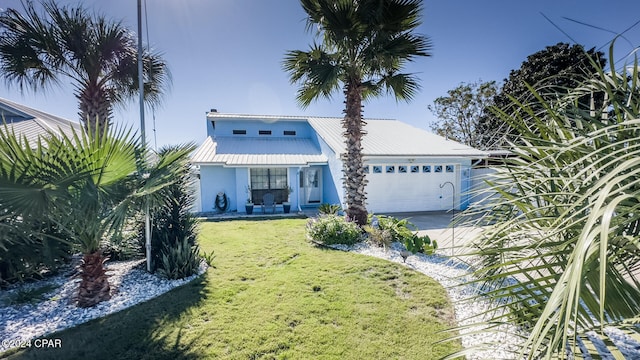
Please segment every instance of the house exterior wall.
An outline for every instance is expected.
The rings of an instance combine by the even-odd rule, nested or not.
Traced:
[[[344,194],[342,176],[343,178],[342,167],[342,162],[339,157],[323,139],[314,132],[313,139],[320,148],[322,153],[326,155],[328,159],[328,164],[323,167],[323,202],[331,204],[340,204],[343,208],[345,207],[344,198]]]
[[[233,136],[256,137],[288,137],[311,138],[313,132],[310,125],[306,121],[294,120],[281,120],[276,122],[266,119],[264,121],[252,119],[251,120],[235,119],[230,120],[224,119],[215,119],[207,122],[207,136]],[[272,131],[270,135],[261,135],[260,132],[262,130]],[[247,134],[234,134],[234,130],[244,130]],[[285,135],[285,131],[294,131],[296,135]]]
[[[481,204],[487,201],[491,198],[498,195],[495,191],[491,190],[485,180],[490,180],[493,175],[497,173],[496,168],[486,167],[480,168],[473,168],[471,171],[471,186],[469,192],[470,203],[474,203]]]
[[[220,192],[224,192],[227,196],[230,205],[227,211],[245,212],[245,205],[249,195],[247,188],[250,183],[250,168],[244,167],[230,167],[201,165],[200,170],[199,193],[198,195],[201,206],[196,210],[203,212],[216,212],[215,203],[216,196]],[[297,184],[298,167],[287,167],[288,174],[287,178],[289,185],[293,190],[289,198],[292,209],[297,209],[298,205]]]
[[[225,168],[221,166],[214,166],[202,165],[200,168],[200,179],[201,201],[202,205],[201,212],[213,212],[217,211],[215,207],[215,201],[216,197],[219,192],[224,192],[227,196],[230,202],[229,210],[237,210],[238,202],[236,173],[236,169],[230,168]]]
[[[252,166],[242,162],[224,165],[201,165],[200,191],[202,202],[201,212],[214,211],[216,194],[221,191],[226,193],[230,201],[229,211],[245,212],[244,206],[249,195],[246,188],[251,184],[250,174],[253,167],[287,168],[287,181],[293,192],[288,196],[293,211],[305,205],[315,206],[319,199],[309,194],[317,194],[317,185],[307,187],[313,191],[302,192],[301,182],[314,177],[314,166],[322,170],[320,203],[340,204],[344,209],[343,166],[340,157],[333,149],[338,148],[339,139],[334,128],[327,134],[322,127],[316,130],[306,118],[235,115],[228,117],[210,115],[207,119],[207,133],[214,139],[219,138],[221,148],[228,137],[246,137],[247,144],[253,144],[250,139],[293,138],[311,139],[326,158],[327,164],[309,162],[307,166],[267,164]],[[474,187],[471,158],[459,153],[449,156],[407,155],[365,156],[363,160],[367,170],[367,209],[372,212],[388,213],[393,212],[449,210],[453,207],[458,210],[467,208],[473,200],[470,190]],[[259,140],[269,149],[276,149],[269,146],[278,143]],[[378,147],[374,153],[385,153]],[[445,145],[443,154],[449,153]],[[264,193],[256,190],[257,196]],[[392,167],[393,171],[387,171],[387,167]],[[301,172],[305,175],[301,181]],[[390,154],[395,154],[392,147]]]
[[[249,178],[250,174],[248,168],[230,168],[235,172],[236,180],[235,178],[236,207],[229,210],[236,210],[240,212],[245,212],[245,205],[250,196],[248,187],[250,183],[250,179]]]
[[[367,175],[367,209],[372,212],[438,211],[443,210],[450,210],[455,203],[456,210],[466,209],[470,205],[471,173],[471,159],[467,158],[435,157],[413,158],[379,157],[364,157],[365,166],[370,166],[370,171]],[[342,161],[321,137],[316,135],[315,139],[322,152],[327,155],[329,161],[323,173],[324,181],[324,203],[339,203],[345,208],[343,184]],[[377,181],[371,171],[373,166],[381,166],[383,170],[382,176],[396,176],[385,181]],[[443,166],[443,174],[432,172],[428,174],[422,173],[422,165],[430,165],[433,172],[435,165]],[[410,173],[410,166],[420,166],[420,174]],[[386,174],[386,166],[395,166],[395,174]],[[455,199],[453,195],[453,190],[449,185],[439,186],[449,180],[455,187]],[[446,174],[446,165],[454,165],[454,172]],[[406,166],[408,173],[398,173],[398,166]]]

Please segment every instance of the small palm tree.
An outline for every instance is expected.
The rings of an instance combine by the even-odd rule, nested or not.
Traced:
[[[521,109],[516,116],[497,111],[519,135],[518,144],[511,144],[517,156],[507,162],[490,182],[496,195],[473,211],[485,229],[469,246],[468,253],[476,269],[477,283],[483,284],[484,294],[497,310],[484,323],[490,330],[503,323],[515,324],[526,332],[517,357],[524,359],[582,357],[580,345],[596,359],[604,354],[595,344],[601,342],[615,358],[625,358],[624,349],[613,341],[616,331],[638,338],[640,330],[636,325],[640,320],[640,199],[640,73],[637,59],[632,66],[606,71],[594,62],[597,72],[558,101],[550,103],[531,88],[532,93],[543,107],[544,111],[513,101]],[[602,96],[606,101],[598,106],[584,104],[584,96]],[[611,54],[610,64],[616,64]]]
[[[158,195],[164,188],[172,184],[193,146],[184,146],[172,150],[155,165],[146,167],[148,176],[139,176],[139,158],[146,159],[145,151],[128,132],[118,131],[105,132],[101,136],[89,135],[83,131],[68,137],[64,135],[57,137],[53,134],[39,140],[36,144],[29,143],[26,138],[20,139],[6,129],[0,132],[0,205],[10,213],[46,219],[54,223],[68,239],[60,239],[72,242],[84,254],[80,268],[81,280],[78,291],[78,306],[88,307],[110,298],[110,287],[103,265],[105,259],[100,250],[100,242],[122,227],[128,217],[140,208],[142,203],[149,202],[152,206],[163,201]]]
[[[414,76],[400,72],[405,64],[419,56],[429,56],[430,43],[426,37],[411,33],[420,25],[421,0],[301,0],[301,4],[308,16],[307,23],[308,29],[318,28],[317,36],[322,40],[322,44],[314,44],[309,51],[293,50],[285,55],[284,68],[289,74],[292,82],[301,84],[297,97],[298,102],[304,107],[320,97],[328,98],[336,91],[343,90],[345,98],[344,121],[346,152],[342,155],[347,215],[361,225],[367,224],[365,181],[362,156],[363,121],[362,117],[363,99],[381,95],[383,91],[391,93],[398,99],[410,100],[419,88],[417,80]]]
[[[137,43],[130,31],[119,22],[114,22],[100,15],[91,15],[84,7],[60,7],[52,0],[41,2],[45,14],[39,14],[31,0],[23,4],[23,13],[13,9],[8,9],[0,14],[0,73],[8,82],[17,84],[22,91],[26,87],[36,91],[44,89],[49,85],[59,83],[69,79],[76,89],[74,94],[79,104],[79,115],[88,130],[97,127],[100,134],[109,123],[114,105],[123,103],[138,94]],[[167,65],[158,54],[146,51],[143,55],[145,86],[144,90],[145,100],[154,105],[159,103],[160,97],[170,81]]]

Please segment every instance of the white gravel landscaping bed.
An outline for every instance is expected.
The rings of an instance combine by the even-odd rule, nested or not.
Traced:
[[[202,262],[199,273],[190,277],[178,280],[168,280],[135,267],[142,264],[145,260],[110,262],[105,264],[112,291],[112,299],[102,302],[91,308],[78,308],[73,302],[77,289],[79,278],[74,279],[65,274],[44,280],[3,291],[3,299],[9,299],[19,291],[50,285],[56,285],[56,289],[43,295],[44,301],[31,304],[5,305],[0,303],[0,352],[28,341],[44,337],[49,334],[119,311],[148,300],[167,292],[194,279],[206,270],[206,264]]]

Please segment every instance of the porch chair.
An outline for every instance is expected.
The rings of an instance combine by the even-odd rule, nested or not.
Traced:
[[[273,214],[275,214],[276,208],[275,202],[274,199],[274,195],[270,193],[266,193],[263,197],[262,210],[263,214],[266,214],[266,210],[270,208],[271,209]]]

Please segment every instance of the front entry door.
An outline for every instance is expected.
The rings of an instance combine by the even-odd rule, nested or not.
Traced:
[[[319,167],[311,167],[305,168],[300,172],[300,193],[302,197],[301,202],[306,205],[311,204],[319,204],[322,200],[322,169]]]

